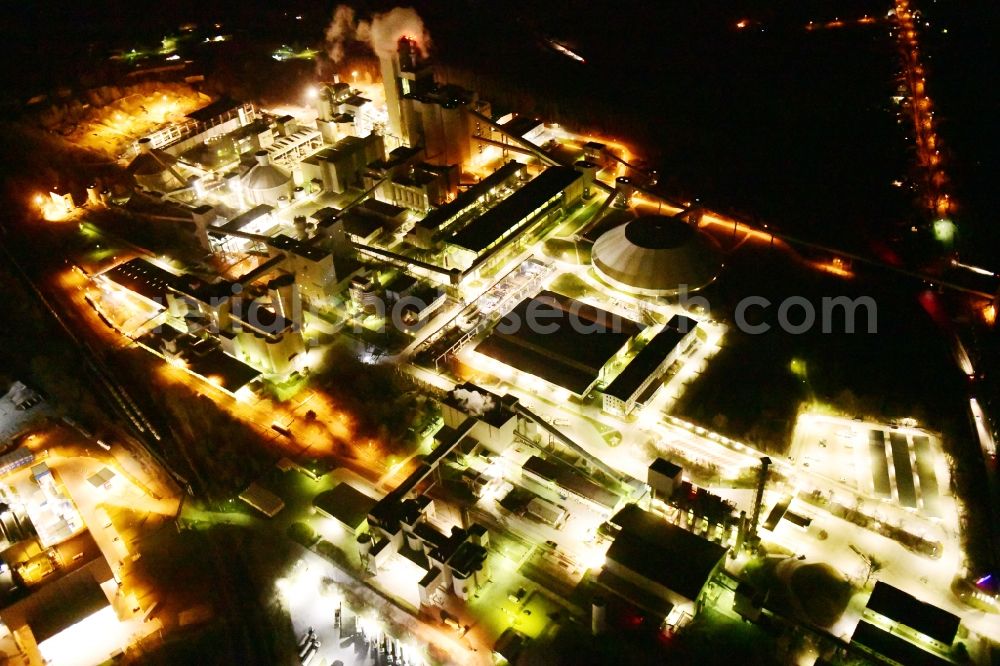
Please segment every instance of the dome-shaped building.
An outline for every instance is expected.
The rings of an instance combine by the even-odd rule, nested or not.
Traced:
[[[253,205],[265,204],[277,207],[280,197],[290,199],[292,191],[292,178],[270,162],[269,154],[262,150],[254,154],[257,163],[243,175],[242,180],[243,188],[249,203]]]
[[[139,140],[139,153],[131,162],[127,169],[141,188],[151,191],[166,192],[180,188],[185,185],[185,180],[177,165],[177,159],[172,155],[162,150],[154,149],[148,136]]]
[[[622,291],[651,296],[675,295],[683,288],[690,292],[703,288],[715,280],[722,267],[722,250],[713,238],[678,217],[650,215],[638,217],[606,232],[597,239],[592,250],[593,265],[601,278]]]

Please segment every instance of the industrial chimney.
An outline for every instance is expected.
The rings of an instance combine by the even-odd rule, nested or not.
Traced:
[[[749,532],[750,539],[756,539],[759,519],[762,506],[763,496],[766,484],[769,467],[771,463],[770,458],[765,456],[760,459],[761,465],[758,478],[758,482]]]

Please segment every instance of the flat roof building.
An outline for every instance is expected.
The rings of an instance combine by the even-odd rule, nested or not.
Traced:
[[[943,651],[950,649],[956,637],[961,620],[958,616],[919,599],[902,590],[881,581],[877,581],[864,611],[864,617],[871,622],[885,626],[889,631],[921,644],[928,643]]]
[[[573,184],[580,180],[581,174],[574,169],[565,167],[550,167],[492,208],[453,234],[448,240],[449,244],[469,251],[477,255],[517,230],[524,224],[533,220],[561,198]]]
[[[504,318],[487,338],[476,347],[477,352],[511,367],[544,380],[579,396],[585,395],[604,373],[609,361],[623,353],[625,348],[642,329],[640,324],[574,299],[549,291],[542,291],[537,296],[524,299]]]
[[[622,496],[588,478],[578,470],[559,460],[551,460],[536,456],[532,456],[522,464],[522,473],[543,487],[553,491],[559,489],[572,493],[575,497],[595,510],[606,515],[616,509],[622,503]]]
[[[431,247],[440,233],[447,230],[451,225],[470,212],[473,207],[496,196],[498,189],[524,176],[526,166],[516,161],[509,161],[479,182],[459,194],[451,201],[429,212],[419,221],[414,226],[407,236],[407,242],[418,247],[427,248]]]
[[[923,648],[899,636],[862,619],[858,624],[851,638],[851,647],[858,647],[864,652],[877,655],[881,662],[886,662],[900,666],[946,666],[953,663],[951,660],[940,657],[927,651]]]
[[[252,482],[239,496],[240,499],[250,506],[256,509],[268,517],[271,518],[278,514],[285,506],[282,499],[256,482]]]
[[[678,617],[682,614],[695,615],[702,601],[705,589],[721,568],[727,548],[670,523],[655,515],[630,504],[617,513],[608,523],[619,531],[606,555],[605,567],[598,580],[603,586],[631,601],[629,591],[633,586],[653,595],[673,606],[670,617]],[[627,585],[617,585],[618,581],[625,581]]]
[[[632,412],[639,399],[650,385],[661,377],[675,360],[683,348],[682,342],[697,327],[697,321],[682,315],[674,315],[661,331],[654,336],[610,383],[604,390],[603,407],[605,411],[625,416]]]
[[[376,504],[376,500],[358,490],[346,482],[341,482],[332,489],[321,493],[314,498],[313,505],[318,512],[336,521],[351,533],[356,536],[368,526],[368,515]]]

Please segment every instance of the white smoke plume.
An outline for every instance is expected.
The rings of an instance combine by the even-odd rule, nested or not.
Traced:
[[[495,408],[496,404],[494,398],[490,395],[464,389],[455,389],[452,394],[457,402],[461,405],[464,410],[472,416],[481,416]]]
[[[415,41],[422,56],[427,57],[431,43],[430,36],[416,10],[409,7],[395,7],[387,12],[375,14],[370,20],[357,20],[353,9],[345,5],[338,5],[325,34],[327,54],[335,62],[340,62],[344,57],[346,41],[352,40],[367,43],[378,56],[388,55],[395,52],[400,38],[405,36]]]
[[[344,41],[354,38],[357,28],[354,9],[346,5],[337,5],[333,17],[325,32],[325,43],[328,55],[335,62],[340,62],[344,56]]]

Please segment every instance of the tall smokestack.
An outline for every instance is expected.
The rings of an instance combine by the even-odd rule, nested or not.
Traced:
[[[740,552],[741,552],[745,542],[747,530],[747,516],[745,510],[741,510],[739,518],[736,543],[734,548],[730,553],[731,557],[735,559]]]
[[[378,54],[388,117],[386,132],[403,143],[401,116],[401,103],[402,91],[400,77],[400,52],[382,52]]]
[[[768,471],[771,462],[770,458],[765,456],[760,459],[761,465],[758,478],[758,482],[749,532],[750,539],[756,539],[759,519],[762,506],[763,496],[767,479]]]

